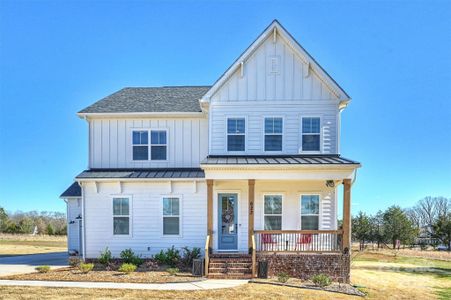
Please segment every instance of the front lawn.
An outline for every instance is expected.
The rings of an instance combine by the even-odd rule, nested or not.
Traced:
[[[4,256],[21,255],[35,254],[39,253],[58,252],[67,251],[67,241],[66,236],[59,236],[37,235],[36,236],[21,234],[14,235],[10,234],[0,234],[0,257]]]

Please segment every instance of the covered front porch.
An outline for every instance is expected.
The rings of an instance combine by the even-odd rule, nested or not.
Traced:
[[[275,255],[330,254],[348,254],[350,247],[350,213],[351,187],[358,165],[354,163],[325,168],[325,166],[305,167],[299,164],[289,166],[247,165],[223,165],[219,168],[215,165],[203,165],[207,180],[207,232],[205,248],[206,264],[205,273],[209,273],[209,255],[214,254],[216,258],[219,252],[226,255],[248,255],[252,260],[251,272],[253,277],[257,275],[257,262],[266,260]],[[343,225],[339,228],[337,223],[338,209],[338,187],[343,184]]]

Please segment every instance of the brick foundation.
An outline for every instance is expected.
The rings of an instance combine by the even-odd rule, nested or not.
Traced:
[[[288,273],[291,277],[299,278],[306,280],[317,274],[323,273],[331,277],[335,281],[350,283],[350,258],[349,254],[321,254],[317,253],[293,254],[285,254],[279,253],[277,254],[257,254],[257,261],[268,261],[268,276],[277,276],[279,273],[284,272]]]

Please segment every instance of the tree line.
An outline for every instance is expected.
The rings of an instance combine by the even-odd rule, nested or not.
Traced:
[[[418,245],[422,246],[429,244],[436,246],[440,244],[447,246],[451,251],[451,198],[439,197],[425,197],[419,201],[415,206],[405,209],[395,205],[388,208],[384,211],[379,211],[373,215],[369,215],[361,211],[357,215],[352,218],[352,234],[353,240],[360,242],[360,249],[363,249],[367,243],[377,243],[378,248],[384,245],[389,245],[393,248],[397,248],[400,244],[413,246]]]
[[[37,234],[60,235],[66,235],[67,229],[66,217],[64,213],[56,212],[49,212],[45,211],[41,212],[34,211],[28,212],[23,212],[19,211],[14,213],[8,213],[0,206],[0,233],[23,234]]]

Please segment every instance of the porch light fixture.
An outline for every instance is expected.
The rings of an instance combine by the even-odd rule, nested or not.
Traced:
[[[78,220],[81,220],[82,218],[80,214],[74,219]]]
[[[332,188],[335,187],[335,182],[332,180],[327,180],[325,185],[328,187]]]

